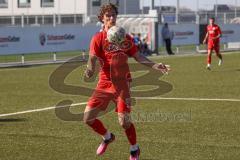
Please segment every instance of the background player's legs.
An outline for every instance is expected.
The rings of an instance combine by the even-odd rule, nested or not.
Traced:
[[[216,54],[219,59],[219,61],[218,65],[220,66],[222,63],[222,54],[220,54],[220,47],[218,46],[217,45],[214,49]]]
[[[170,39],[166,39],[165,41],[166,45],[165,43],[167,52],[169,55],[175,54],[172,52],[171,45],[171,40]]]
[[[208,49],[208,51],[207,55],[208,53],[207,58],[207,69],[210,69],[211,65],[211,59],[212,53],[212,49]]]

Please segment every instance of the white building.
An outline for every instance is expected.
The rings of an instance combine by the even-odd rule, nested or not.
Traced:
[[[102,4],[110,2],[119,5],[119,14],[140,14],[140,0],[0,0],[0,25],[6,24],[9,25],[16,25],[24,23],[25,25],[32,24],[49,24],[54,23],[58,24],[75,23],[80,23],[85,22],[90,20],[96,20],[96,15],[98,12],[99,8]]]

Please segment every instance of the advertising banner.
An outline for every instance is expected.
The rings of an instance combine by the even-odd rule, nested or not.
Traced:
[[[26,54],[30,53],[51,52],[60,52],[67,51],[84,50],[88,50],[91,38],[95,33],[99,31],[100,27],[93,25],[84,26],[72,25],[72,26],[69,25],[65,26],[59,26],[55,27],[51,26],[35,27],[5,27],[0,29],[0,55],[13,54]]]
[[[195,24],[178,24],[173,25],[169,24],[169,29],[172,35],[172,44],[175,45],[189,45],[198,44],[199,42],[199,26]],[[159,46],[165,45],[164,44],[162,37],[162,30],[163,26],[162,24],[158,26],[159,38]]]

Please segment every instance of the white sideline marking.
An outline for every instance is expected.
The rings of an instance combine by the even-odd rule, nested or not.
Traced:
[[[206,98],[175,98],[159,97],[133,97],[133,98],[145,100],[175,100],[192,101],[218,101],[235,102],[240,102],[240,99],[222,99],[218,98],[214,99]],[[55,106],[51,107],[37,109],[29,110],[18,112],[4,114],[0,114],[0,117],[5,117],[15,115],[25,114],[28,113],[39,112],[49,110],[55,109],[57,107]],[[88,103],[86,102],[81,102],[83,103],[79,103],[71,104],[70,107],[84,105]],[[65,107],[68,107],[68,105],[64,105],[62,106],[57,106],[61,108]]]
[[[44,111],[51,110],[56,108],[56,106],[52,106],[52,107],[43,108],[30,110],[23,111],[11,113],[4,114],[0,114],[0,117],[5,117],[15,115],[25,114],[28,113],[39,112]],[[69,105],[72,107],[75,106],[84,105],[88,103],[86,102],[82,102],[84,103],[77,103]],[[62,108],[70,106],[68,105],[64,105],[62,106],[58,106],[58,108]]]
[[[135,97],[133,98],[146,100],[150,99],[148,100],[176,100],[191,101],[220,101],[235,102],[240,102],[240,99],[223,99],[217,98],[213,99],[207,98],[175,98],[159,97]]]

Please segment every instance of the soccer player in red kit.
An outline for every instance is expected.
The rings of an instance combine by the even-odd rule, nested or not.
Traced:
[[[167,73],[170,69],[168,65],[154,63],[145,57],[139,54],[138,51],[137,46],[133,43],[133,39],[127,34],[125,41],[119,44],[112,43],[107,40],[107,31],[112,27],[116,25],[116,20],[118,12],[118,8],[114,4],[109,3],[100,7],[98,18],[100,22],[102,22],[104,27],[103,30],[95,34],[92,38],[90,46],[90,50],[87,68],[84,75],[88,78],[92,77],[94,73],[97,59],[100,63],[101,67],[99,74],[99,80],[96,88],[91,97],[90,97],[84,112],[84,122],[90,127],[97,133],[102,136],[102,141],[97,150],[97,155],[102,155],[106,150],[109,144],[115,140],[114,134],[107,130],[101,121],[97,117],[100,112],[106,109],[110,101],[113,101],[116,105],[116,111],[118,115],[119,122],[125,131],[125,133],[130,144],[130,160],[139,160],[140,151],[139,147],[137,143],[136,131],[130,117],[131,109],[130,95],[129,82],[131,81],[131,77],[127,60],[128,60],[128,57],[132,57],[140,63],[150,67],[159,71],[163,73]]]
[[[220,38],[222,34],[220,27],[216,24],[215,23],[215,18],[210,18],[209,21],[209,25],[207,27],[207,32],[203,42],[204,45],[208,39],[208,50],[207,63],[207,67],[206,67],[209,71],[211,68],[211,59],[212,51],[215,50],[215,52],[218,58],[219,58],[219,62],[218,65],[220,66],[222,63],[222,55],[220,53]]]

